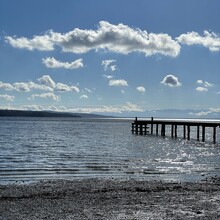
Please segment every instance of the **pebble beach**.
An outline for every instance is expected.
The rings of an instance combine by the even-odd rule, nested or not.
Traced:
[[[220,177],[215,177],[196,182],[176,182],[154,181],[128,179],[115,179],[91,178],[80,180],[64,180],[42,181],[28,184],[20,183],[4,185],[0,186],[0,220],[49,219],[141,219],[220,219]]]

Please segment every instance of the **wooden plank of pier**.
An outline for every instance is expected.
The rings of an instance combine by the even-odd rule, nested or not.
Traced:
[[[200,128],[202,128],[202,137],[201,141],[205,143],[206,130],[207,126],[213,128],[213,142],[215,145],[216,141],[216,128],[219,127],[220,129],[220,121],[212,121],[214,122],[201,120],[201,121],[195,120],[197,121],[181,120],[154,120],[152,116],[151,120],[138,120],[136,117],[135,120],[132,124],[132,133],[137,134],[144,135],[149,134],[149,128],[148,126],[149,124],[151,129],[150,132],[152,135],[154,132],[154,125],[156,125],[156,135],[160,134],[159,133],[159,125],[161,129],[160,132],[161,136],[165,137],[166,135],[166,126],[169,125],[171,126],[171,135],[172,139],[173,137],[177,138],[178,132],[177,133],[178,127],[179,126],[183,126],[183,138],[189,140],[191,139],[190,133],[191,131],[191,127],[197,127],[197,141],[200,141]]]

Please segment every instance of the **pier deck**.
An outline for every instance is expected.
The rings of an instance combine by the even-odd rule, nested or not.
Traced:
[[[197,141],[200,141],[200,132],[201,134],[201,141],[205,143],[205,138],[206,128],[213,128],[213,143],[216,144],[216,133],[218,126],[220,129],[220,121],[200,120],[202,121],[196,120],[174,120],[170,119],[170,120],[166,119],[156,120],[155,121],[153,117],[149,120],[138,120],[136,117],[132,125],[132,133],[135,134],[143,135],[150,134],[154,134],[159,135],[159,128],[161,136],[166,136],[166,127],[169,126],[171,127],[171,137],[173,138],[177,138],[177,131],[180,126],[182,127],[183,131],[183,138],[189,140],[190,140],[190,135],[191,127],[197,127]],[[154,129],[155,125],[157,127]]]

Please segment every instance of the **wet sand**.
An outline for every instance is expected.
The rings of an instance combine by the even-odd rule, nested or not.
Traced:
[[[215,177],[196,183],[183,183],[155,181],[147,181],[124,179],[90,179],[67,181],[69,180],[43,181],[33,184],[23,185],[25,184],[0,185],[0,220],[33,219],[121,219],[220,219],[220,178]]]

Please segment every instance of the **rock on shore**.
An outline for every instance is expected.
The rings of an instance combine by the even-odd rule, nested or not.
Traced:
[[[182,183],[125,179],[102,179],[99,178],[95,179],[71,180],[41,181],[37,183],[24,185],[15,184],[9,185],[0,185],[0,220],[41,219],[129,219],[220,219],[220,178],[214,178],[196,183]]]

